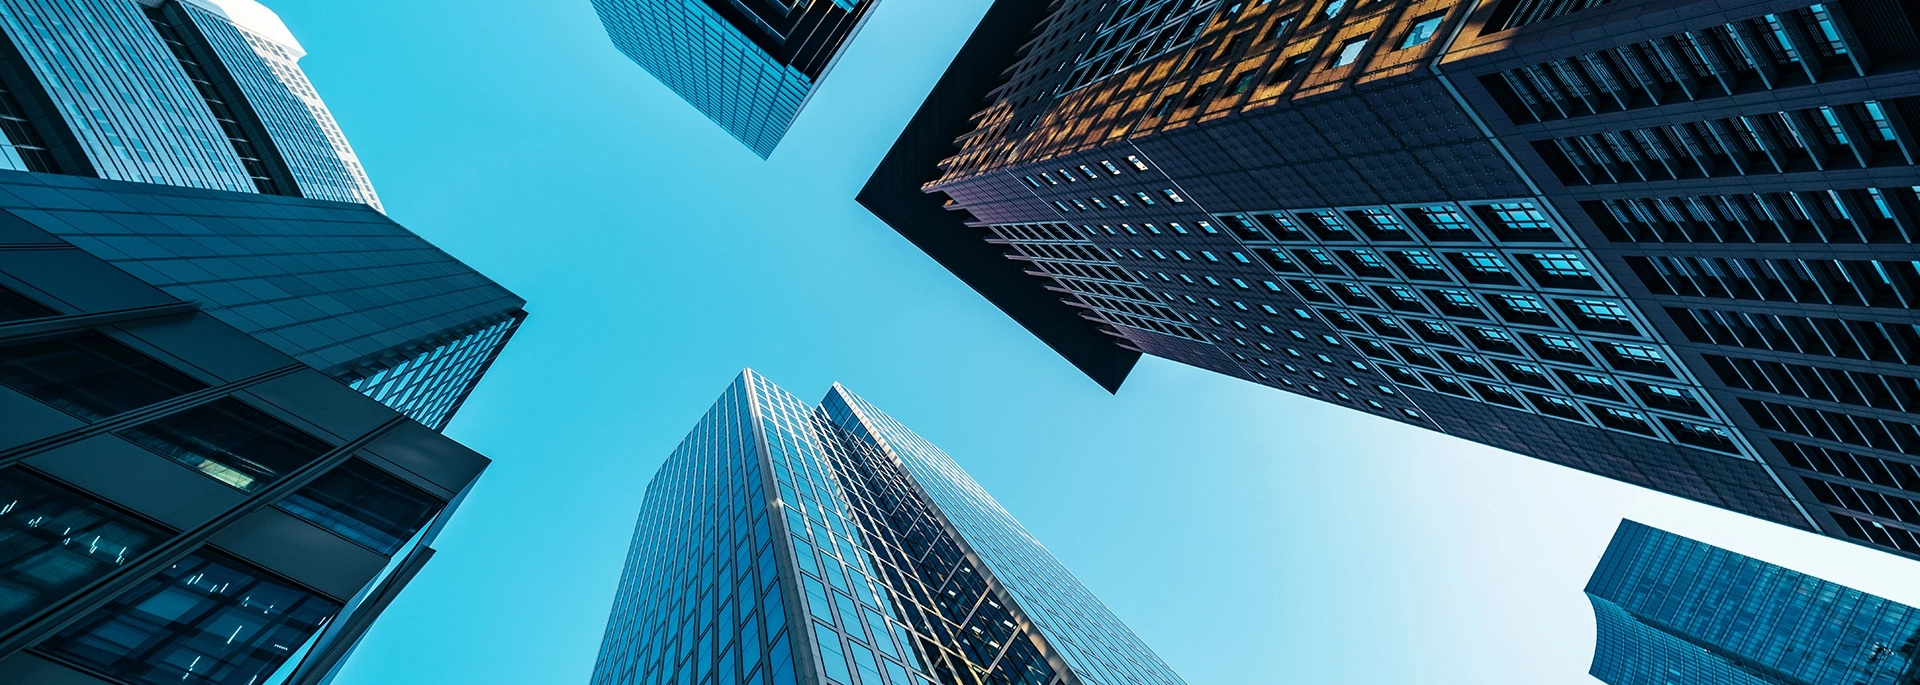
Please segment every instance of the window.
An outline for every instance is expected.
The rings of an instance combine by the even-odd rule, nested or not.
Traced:
[[[1084,164],[1078,166],[1079,170],[1089,179],[1097,179],[1098,177],[1097,173],[1089,166]]]
[[[1232,96],[1236,96],[1244,93],[1251,89],[1257,75],[1252,71],[1248,71],[1241,74],[1233,80],[1230,88],[1222,93],[1221,97]]]
[[[1078,178],[1067,169],[1058,169],[1059,177],[1070,183],[1077,182]]]
[[[1109,196],[1118,207],[1129,207],[1131,206],[1127,199],[1120,195],[1117,194],[1113,194]]]
[[[148,578],[40,646],[51,654],[124,682],[188,682],[211,685],[241,685],[266,681],[300,646],[342,607],[337,603],[278,580],[248,564],[210,549],[201,549]]]
[[[8,626],[86,586],[125,563],[135,560],[167,536],[161,528],[95,502],[90,497],[29,474],[18,467],[0,471],[0,598],[0,626]]]
[[[1160,104],[1153,110],[1153,117],[1164,117],[1172,112],[1179,99],[1177,96],[1168,96],[1162,100]]]
[[[1162,193],[1167,197],[1169,201],[1175,204],[1180,204],[1185,202],[1185,198],[1174,189],[1170,188],[1162,189]]]
[[[1135,192],[1136,199],[1144,206],[1151,206],[1157,203],[1144,191]]]
[[[1346,0],[1331,0],[1323,9],[1321,13],[1322,20],[1329,20],[1337,16],[1346,4]]]
[[[277,507],[379,553],[390,556],[399,550],[443,505],[436,498],[377,467],[362,460],[352,460],[322,476],[301,490],[277,503]]]
[[[1121,175],[1121,169],[1109,160],[1102,160],[1099,164],[1112,175]]]
[[[118,433],[133,442],[243,491],[254,492],[288,472],[312,462],[330,449],[327,444],[236,399],[224,398]]]
[[[1060,183],[1056,179],[1046,172],[1043,172],[1039,175],[1046,181],[1048,185],[1057,185]]]
[[[56,311],[40,304],[8,288],[0,287],[0,321],[12,321],[53,316],[57,315]]]
[[[1271,72],[1266,82],[1269,86],[1279,84],[1290,80],[1298,75],[1310,58],[1303,55],[1290,58],[1283,62]]]
[[[1137,170],[1142,171],[1147,171],[1149,168],[1147,164],[1136,155],[1129,155],[1124,159]]]
[[[1351,40],[1343,44],[1329,66],[1334,67],[1346,66],[1352,64],[1358,60],[1365,48],[1369,39],[1364,37]]]
[[[1434,15],[1422,19],[1415,22],[1400,45],[1398,49],[1407,49],[1422,45],[1430,41],[1436,33],[1445,15]]]
[[[1041,183],[1032,176],[1028,175],[1023,178],[1032,188],[1038,188],[1042,187]]]
[[[27,341],[0,346],[0,384],[91,422],[205,388],[205,384],[102,334],[89,332],[65,337]]]
[[[1210,97],[1216,85],[1214,81],[1198,86],[1181,105],[1181,109],[1190,109],[1196,107]]]
[[[1284,38],[1296,22],[1297,15],[1288,15],[1277,20],[1274,24],[1272,29],[1268,34],[1268,39],[1277,39]]]

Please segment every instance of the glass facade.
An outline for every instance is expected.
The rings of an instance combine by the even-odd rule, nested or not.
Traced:
[[[874,0],[800,0],[792,4],[750,0],[744,4],[712,0],[593,0],[613,45],[758,155],[765,159],[782,139],[834,57],[864,17]]]
[[[229,139],[138,3],[121,0],[9,0],[0,3],[0,26],[44,91],[101,178],[212,189],[253,192],[256,185],[234,151]]]
[[[297,62],[304,53],[299,47],[238,24],[195,5],[174,0],[205,39],[267,133],[304,197],[381,206],[366,173],[332,115]]]
[[[750,371],[742,374],[651,482],[594,675],[595,684],[655,683],[897,685],[1050,685],[1056,683],[1169,684],[1182,682],[949,459],[932,489],[901,461],[935,460],[922,440],[905,453],[888,446],[912,435],[896,424],[868,424],[879,412],[837,386],[822,406],[809,405]],[[935,490],[967,492],[957,525]],[[975,538],[1019,536],[1025,543],[990,539],[991,554]],[[1041,621],[1025,607],[1044,607],[1050,618]],[[1072,643],[1072,654],[1061,654],[1061,641]]]
[[[524,316],[524,301],[370,207],[253,193],[224,193],[161,185],[132,185],[94,179],[0,171],[0,208],[180,299],[198,302],[205,312],[437,429],[444,426]]]
[[[182,559],[39,646],[40,652],[111,676],[123,682],[141,685],[259,685],[340,610],[341,604],[276,579],[245,562],[211,550],[198,551]]]
[[[1920,610],[1636,523],[1624,520],[1585,590],[1596,613],[1598,636],[1591,674],[1610,685],[1660,685],[1706,683],[1713,685],[1907,685],[1920,681],[1916,650],[1920,650]]]
[[[518,317],[506,317],[443,343],[429,346],[415,355],[403,357],[392,365],[380,367],[369,375],[349,382],[351,387],[431,427],[443,429],[467,393],[475,384],[520,321]]]

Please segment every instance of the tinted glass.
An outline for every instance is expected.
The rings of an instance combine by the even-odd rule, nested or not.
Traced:
[[[203,383],[104,335],[92,332],[58,338],[34,340],[0,346],[0,383],[84,419],[97,420],[208,387]]]
[[[146,552],[166,535],[161,528],[99,503],[89,497],[15,468],[0,471],[0,630],[8,627]]]
[[[287,472],[312,462],[330,449],[327,444],[231,397],[120,432],[123,437],[243,491],[254,492]]]
[[[56,315],[57,312],[5,287],[0,287],[0,322],[37,318]]]
[[[266,680],[292,653],[341,608],[339,604],[276,579],[244,563],[209,549],[190,555],[143,582],[42,645],[39,649],[126,682],[144,685],[256,685]]]
[[[443,506],[441,502],[427,493],[364,461],[353,460],[324,475],[305,488],[278,503],[277,507],[384,555],[393,555]]]

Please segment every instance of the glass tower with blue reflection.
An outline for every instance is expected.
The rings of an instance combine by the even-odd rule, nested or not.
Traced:
[[[739,376],[650,482],[592,681],[596,685],[680,683],[807,685],[1180,685],[1185,683],[946,454],[838,384],[816,407],[748,371]]]
[[[852,37],[876,0],[592,0],[614,46],[763,159],[771,154],[847,41]]]
[[[1610,685],[1908,685],[1919,682],[1920,610],[1631,521],[1623,521],[1585,590],[1596,613],[1597,637],[1591,675]]]

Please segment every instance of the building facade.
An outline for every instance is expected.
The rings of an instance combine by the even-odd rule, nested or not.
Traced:
[[[738,377],[650,481],[592,681],[596,685],[645,685],[682,682],[770,685],[1010,685],[1184,683],[1157,656],[943,452],[837,384],[819,405],[809,405],[748,370]]]
[[[368,178],[333,117],[297,64],[305,52],[274,14],[253,0],[9,0],[0,3],[0,91],[0,130],[6,137],[0,168],[330,200],[380,206]]]
[[[869,13],[875,0],[592,0],[614,46],[763,159],[772,153],[817,86]]]
[[[1812,685],[1818,683],[1847,683],[1851,685],[1909,685],[1920,681],[1920,610],[1630,521],[1623,521],[1585,590],[1596,614],[1597,638],[1591,675],[1610,685]]]
[[[250,1],[0,0],[0,131],[7,138],[0,169],[0,682],[57,685],[318,685],[328,682],[374,620],[432,556],[435,536],[489,462],[441,433],[525,316],[524,301],[387,218],[330,115],[296,65],[302,51],[271,12]]]
[[[859,196],[862,203],[1107,388],[1116,389],[1140,354],[1151,354],[1773,521],[1920,558],[1920,415],[1916,415],[1915,205],[1910,109],[1920,36],[1899,2],[1585,1],[1140,0],[1118,3],[1068,1],[1050,5],[997,2]]]
[[[382,609],[431,557],[437,531],[489,462],[439,433],[523,315],[520,300],[362,204],[0,170],[0,682],[88,685],[163,683],[314,685],[325,683]]]

